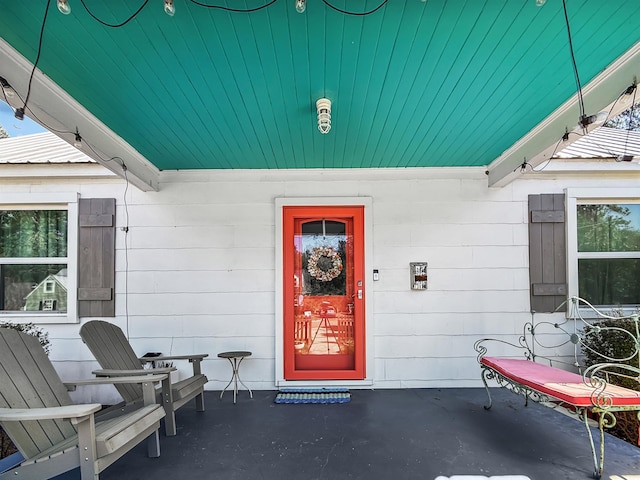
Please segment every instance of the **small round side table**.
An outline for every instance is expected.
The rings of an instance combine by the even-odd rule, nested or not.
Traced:
[[[250,398],[252,398],[252,392],[242,381],[239,376],[239,368],[242,361],[245,358],[252,355],[252,352],[248,351],[230,351],[217,354],[218,358],[224,358],[228,359],[232,367],[232,376],[230,381],[222,391],[219,398],[222,399],[224,393],[229,386],[233,383],[234,385],[234,393],[233,402],[235,405],[238,391],[238,381],[245,389],[249,390]]]

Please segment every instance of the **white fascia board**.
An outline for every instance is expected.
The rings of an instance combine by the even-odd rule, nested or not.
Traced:
[[[569,139],[563,142],[562,138],[564,134],[575,130],[580,120],[580,112],[577,93],[488,166],[488,181],[490,187],[502,187],[521,176],[520,166],[525,158],[529,166],[535,168],[543,162],[550,160],[553,155],[579,138],[579,135],[569,135]],[[621,94],[640,77],[640,41],[602,72],[587,85],[582,90],[586,116],[602,111],[610,112],[610,118],[622,112],[631,105],[618,100]],[[594,123],[586,129],[590,130],[601,125],[601,123]]]
[[[92,148],[85,147],[83,151],[94,160],[121,177],[125,178],[133,185],[143,191],[157,191],[159,187],[159,170],[123,139],[111,130],[66,92],[40,71],[36,69],[33,79],[28,103],[25,114],[70,144],[74,143],[76,127],[86,143],[90,144]],[[27,88],[33,65],[5,41],[0,38],[0,76],[6,79],[17,94],[12,100],[10,105],[14,108],[21,108],[27,93]],[[55,130],[70,133],[56,133]]]
[[[21,179],[46,178],[79,178],[83,179],[94,178],[121,178],[113,172],[104,168],[100,165],[96,164],[0,164],[0,180]]]

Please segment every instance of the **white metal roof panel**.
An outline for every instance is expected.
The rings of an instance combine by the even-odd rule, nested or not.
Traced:
[[[0,139],[0,164],[58,164],[81,163],[96,163],[83,152],[61,139],[51,132],[43,132],[43,133],[14,137]]]
[[[621,155],[640,156],[640,132],[603,127],[599,127],[589,133],[557,153],[553,158],[616,158]]]

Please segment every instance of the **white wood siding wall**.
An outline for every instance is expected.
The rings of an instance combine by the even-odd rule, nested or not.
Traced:
[[[380,271],[380,280],[374,283],[368,271],[368,296],[374,296],[366,325],[372,330],[374,363],[367,366],[375,388],[480,386],[473,343],[484,336],[512,338],[521,333],[523,323],[529,319],[527,196],[531,193],[562,193],[564,187],[635,186],[636,180],[592,178],[583,177],[572,181],[542,178],[522,179],[500,189],[489,189],[483,169],[393,169],[382,170],[163,172],[159,192],[144,193],[118,179],[0,180],[0,188],[6,192],[79,192],[82,197],[116,197],[118,227],[129,226],[127,235],[119,227],[116,241],[116,318],[111,320],[127,331],[138,354],[153,350],[169,354],[209,352],[202,369],[209,378],[208,389],[219,390],[229,381],[230,364],[215,355],[224,350],[249,349],[254,355],[243,363],[241,377],[253,389],[274,389],[275,373],[275,242],[274,198],[278,197],[367,196],[373,198],[373,266]],[[64,379],[88,375],[96,365],[87,348],[79,341],[77,325],[46,325],[52,340],[51,356]],[[429,262],[428,291],[410,291],[408,269],[410,261]],[[103,389],[96,398],[106,403],[114,393]],[[95,399],[97,395],[77,394],[85,399]],[[190,370],[188,365],[181,368],[180,375]]]

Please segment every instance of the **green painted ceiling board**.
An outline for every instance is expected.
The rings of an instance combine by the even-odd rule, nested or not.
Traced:
[[[372,16],[347,16],[332,10],[318,0],[309,0],[305,14],[296,14],[292,1],[278,0],[270,7],[253,13],[234,13],[202,8],[190,2],[176,2],[176,16],[169,18],[155,2],[150,2],[135,19],[120,29],[105,27],[94,21],[77,0],[70,0],[72,15],[62,16],[53,5],[49,11],[39,67],[55,82],[160,169],[387,167],[488,165],[576,92],[569,54],[561,0],[548,0],[546,6],[537,9],[533,0],[409,0],[402,2],[391,0]],[[639,30],[628,20],[640,14],[639,1],[567,0],[578,67],[584,85],[640,39]],[[33,62],[46,1],[8,2],[0,19],[1,37]],[[95,15],[109,22],[122,22],[139,6],[123,0],[85,1]],[[324,136],[317,129],[315,101],[324,95],[332,101],[332,131]],[[335,7],[363,11],[378,6],[378,1],[332,0]],[[265,4],[262,0],[248,0],[227,5],[254,7]]]

